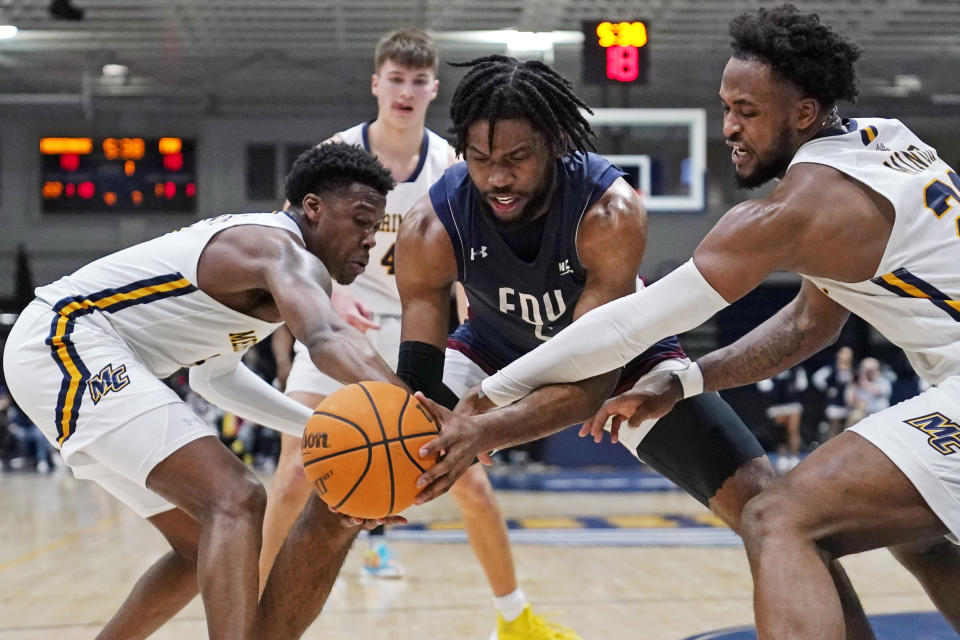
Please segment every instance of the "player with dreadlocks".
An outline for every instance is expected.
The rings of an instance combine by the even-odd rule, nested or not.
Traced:
[[[426,498],[452,479],[434,476],[456,470],[480,452],[534,435],[550,406],[537,398],[556,394],[554,385],[595,376],[626,362],[665,335],[690,330],[758,286],[773,270],[790,270],[804,277],[796,299],[740,340],[706,355],[686,369],[637,386],[605,404],[583,429],[598,436],[609,417],[635,425],[677,409],[708,392],[754,383],[796,365],[836,340],[851,310],[904,350],[918,375],[935,387],[867,418],[826,443],[746,505],[739,522],[755,582],[755,609],[759,639],[836,640],[855,632],[840,603],[823,560],[887,545],[920,582],[952,626],[960,632],[960,551],[943,536],[960,537],[960,429],[960,324],[955,213],[946,215],[960,198],[960,180],[934,149],[894,118],[839,118],[836,101],[855,99],[858,48],[813,15],[787,5],[741,15],[730,23],[733,51],[723,73],[719,94],[723,109],[723,127],[738,184],[753,188],[778,177],[779,182],[766,196],[741,203],[729,210],[695,250],[692,259],[650,287],[600,308],[482,383],[462,404],[491,401],[506,408],[468,419],[435,407],[444,426],[440,437],[424,448],[446,450],[445,459],[420,480],[433,481]]]
[[[570,83],[545,64],[497,55],[472,60],[452,99],[454,146],[466,161],[450,168],[404,219],[396,247],[397,281],[403,308],[399,375],[428,397],[448,407],[486,377],[533,350],[590,310],[642,288],[637,275],[646,245],[646,214],[638,193],[626,182],[622,171],[591,151],[594,134],[580,110],[588,107],[573,93]],[[775,480],[774,471],[757,440],[731,408],[714,392],[682,402],[667,416],[620,434],[620,442],[635,456],[671,479],[738,531],[743,504]],[[504,447],[544,436],[590,417],[610,394],[690,366],[676,337],[666,337],[629,360],[624,367],[583,381],[544,388],[526,400],[522,418],[486,421],[487,435]],[[437,466],[455,479],[451,492],[462,492],[464,483],[486,482],[482,467],[470,463],[483,450],[452,441],[450,435],[442,437],[451,450],[472,451],[468,456],[454,456]],[[468,295],[469,318],[448,337],[446,327],[449,288],[459,280]],[[446,490],[443,477],[421,499]],[[849,610],[863,622],[859,604],[851,594]],[[462,403],[457,410],[471,414],[474,404]],[[413,382],[403,374],[407,370],[419,373]],[[513,432],[522,421],[523,437]],[[449,420],[452,414],[436,407]]]
[[[449,488],[446,478],[459,478],[452,491],[467,497],[491,492],[488,479],[473,461],[477,442],[457,442],[457,436],[472,433],[456,422],[485,418],[492,440],[509,445],[546,435],[590,416],[614,390],[651,383],[691,365],[674,337],[661,340],[619,369],[584,381],[543,388],[516,405],[523,413],[521,438],[518,417],[505,410],[467,419],[473,404],[460,402],[457,416],[446,410],[488,374],[522,357],[591,309],[640,289],[637,273],[646,243],[646,214],[640,199],[618,168],[588,150],[594,134],[578,109],[586,106],[571,92],[571,84],[542,63],[491,55],[462,65],[470,69],[455,91],[451,109],[456,146],[466,160],[453,166],[403,218],[394,261],[403,311],[398,376],[442,405],[426,400],[442,418],[449,458],[437,465],[445,474],[422,494],[423,501]],[[619,438],[626,448],[678,484],[739,532],[742,505],[774,480],[773,469],[756,440],[732,409],[714,393],[683,400],[667,417],[645,423]],[[315,495],[310,498],[277,558],[263,597],[258,627],[266,637],[299,638],[320,611],[355,532],[343,533],[344,527]],[[493,640],[523,638],[577,639],[576,633],[547,623],[522,606],[514,621],[502,608]],[[456,281],[462,282],[471,305],[468,320],[447,337],[449,290]],[[872,638],[856,598],[848,592],[848,620],[858,620],[848,638]],[[479,532],[496,541],[498,530]],[[465,463],[462,451],[473,451]]]

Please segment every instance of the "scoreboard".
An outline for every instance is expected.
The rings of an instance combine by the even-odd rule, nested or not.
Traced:
[[[151,213],[195,213],[197,189],[196,178],[195,141],[176,137],[145,138],[133,137],[90,138],[86,137],[49,137],[40,139],[42,212],[51,214],[72,213],[136,212]]]
[[[583,74],[584,82],[590,84],[642,84],[646,82],[648,65],[647,48],[649,43],[647,22],[642,20],[623,21],[603,20],[590,20],[582,23],[584,37],[583,50]]]

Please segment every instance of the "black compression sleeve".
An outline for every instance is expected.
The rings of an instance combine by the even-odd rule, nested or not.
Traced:
[[[432,345],[416,341],[406,341],[400,344],[397,374],[413,391],[421,391],[430,399],[452,410],[458,402],[458,398],[442,381],[444,361],[444,354],[442,350]]]

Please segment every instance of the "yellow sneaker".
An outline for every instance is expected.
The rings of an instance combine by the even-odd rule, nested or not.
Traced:
[[[510,622],[506,622],[501,615],[497,616],[497,627],[489,640],[583,640],[574,630],[551,622],[543,617],[533,613],[528,603],[519,617]]]

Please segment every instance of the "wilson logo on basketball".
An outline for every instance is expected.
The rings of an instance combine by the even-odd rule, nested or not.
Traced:
[[[318,448],[316,447],[325,448],[329,448],[328,435],[326,432],[315,432],[311,433],[305,433],[302,445],[303,447]]]

